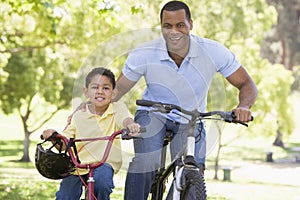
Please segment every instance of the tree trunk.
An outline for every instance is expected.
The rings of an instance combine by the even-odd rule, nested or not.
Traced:
[[[215,172],[214,179],[217,180],[218,180],[218,175],[219,165],[219,161],[221,149],[223,147],[222,142],[222,131],[219,123],[216,122],[215,124],[217,128],[219,138],[218,136],[218,148],[216,157],[215,162]]]
[[[273,143],[274,146],[278,146],[284,148],[285,147],[282,139],[282,134],[278,129],[277,132],[276,137]]]
[[[221,148],[221,144],[219,142],[218,149],[215,162],[215,170],[214,179],[217,180],[218,180],[218,176],[219,164],[219,157]]]
[[[29,155],[29,154],[30,138],[29,140],[30,136],[30,135],[27,130],[26,132],[25,132],[25,137],[23,143],[23,155],[20,161],[23,162],[31,162]]]

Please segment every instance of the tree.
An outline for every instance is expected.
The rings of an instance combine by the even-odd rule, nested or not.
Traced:
[[[9,75],[6,81],[2,86],[1,92],[2,110],[7,114],[11,113],[16,109],[21,119],[25,136],[24,145],[23,156],[20,161],[30,161],[28,149],[30,142],[29,138],[32,133],[38,129],[50,119],[59,110],[69,107],[72,96],[70,92],[69,92],[73,85],[73,79],[64,75],[63,73],[57,70],[57,67],[52,64],[46,64],[44,59],[40,59],[45,57],[43,51],[39,50],[40,51],[28,52],[24,52],[12,55],[4,69]],[[56,105],[50,109],[45,109],[51,104]],[[64,80],[60,78],[64,76]],[[48,69],[46,71],[44,66]]]
[[[275,7],[278,14],[277,23],[268,33],[265,38],[265,44],[263,47],[263,55],[267,58],[273,63],[279,63],[285,66],[289,70],[293,71],[293,67],[300,64],[300,0],[267,0],[267,3]]]
[[[124,41],[105,46],[99,45],[119,33],[126,32],[130,33],[134,29],[146,28],[150,29],[159,25],[159,18],[158,13],[162,3],[157,1],[141,1],[137,3],[131,0],[125,2],[120,0],[112,1],[105,0],[101,1],[74,1],[56,0],[49,2],[35,2],[31,0],[18,1],[8,0],[0,3],[1,10],[0,27],[2,34],[0,38],[0,60],[1,108],[8,114],[20,109],[19,116],[29,120],[23,122],[23,127],[27,127],[30,133],[38,127],[36,119],[43,119],[32,111],[37,101],[48,105],[44,113],[52,113],[59,107],[67,106],[65,102],[70,102],[68,94],[72,94],[72,80],[78,77],[78,70],[82,61],[82,67],[89,63],[96,64],[88,59],[83,62],[86,57],[93,56],[102,61],[98,63],[114,67],[113,71],[118,73],[129,50],[139,43],[129,43],[139,36],[139,31],[123,39]],[[267,6],[264,0],[245,0],[231,1],[205,0],[200,2],[189,2],[192,11],[194,22],[194,32],[202,36],[218,40],[237,53],[239,59],[253,77],[259,88],[259,99],[253,110],[257,112],[256,122],[264,124],[265,116],[272,112],[272,116],[284,116],[282,106],[289,96],[281,95],[278,100],[278,91],[286,94],[291,83],[290,74],[285,72],[284,67],[270,64],[267,60],[262,60],[259,54],[263,35],[276,21],[276,12],[272,6]],[[236,105],[236,90],[224,83],[224,90],[226,90],[226,108],[230,109]],[[26,88],[22,88],[22,95],[16,95],[21,89],[12,86],[11,80],[21,80],[27,84]],[[292,130],[292,120],[287,115],[283,120],[290,123],[285,123],[286,130]],[[272,77],[268,75],[266,80],[265,74],[273,73],[285,74],[288,81],[283,81],[279,75]],[[272,118],[268,123],[275,124],[277,120]],[[90,54],[96,48],[97,56]],[[289,110],[289,105],[285,105],[285,110]],[[140,93],[140,87],[135,90]],[[264,134],[271,134],[267,130]],[[27,117],[27,110],[30,111]],[[201,7],[201,11],[197,8]]]
[[[267,3],[275,8],[278,14],[277,23],[270,30],[266,32],[264,40],[262,46],[262,56],[267,59],[272,63],[282,64],[286,68],[292,71],[295,78],[292,88],[293,91],[300,91],[299,84],[300,86],[299,71],[299,67],[295,67],[300,65],[300,0],[267,0]]]
[[[73,82],[81,59],[89,52],[89,45],[102,40],[109,35],[114,33],[118,28],[115,16],[109,14],[114,12],[114,6],[105,1],[101,4],[95,1],[85,2],[54,1],[50,2],[30,1],[15,1],[9,0],[0,3],[1,11],[1,33],[0,42],[1,64],[0,69],[2,73],[0,77],[1,89],[1,108],[5,114],[10,114],[17,110],[22,122],[25,137],[24,142],[24,149],[21,161],[30,162],[29,153],[30,135],[48,121],[57,112],[62,109],[70,107],[71,103]],[[99,29],[100,25],[108,28]]]
[[[273,135],[277,130],[278,126],[277,121],[281,121],[282,129],[289,135],[292,131],[294,126],[294,122],[291,115],[286,116],[286,112],[292,112],[292,106],[288,103],[290,88],[293,81],[292,74],[281,65],[273,65],[267,60],[260,57],[261,45],[265,31],[269,30],[271,26],[276,23],[276,12],[272,6],[267,5],[265,1],[261,0],[254,0],[246,1],[242,0],[236,1],[225,0],[223,1],[201,1],[201,5],[197,5],[201,8],[201,12],[193,11],[194,15],[194,31],[200,33],[206,37],[217,40],[229,47],[236,55],[241,63],[248,71],[253,78],[258,87],[259,93],[256,103],[252,109],[255,119],[254,125],[252,122],[247,130],[252,135],[255,133],[267,135]],[[227,82],[221,83],[220,81],[216,84],[212,83],[210,94],[209,103],[224,102],[223,98],[227,99],[225,105],[217,105],[218,108],[223,108],[228,111],[237,105],[237,90],[229,86]],[[219,138],[217,153],[215,160],[216,172],[218,169],[221,150],[224,146],[221,140],[222,126],[217,126],[216,131]],[[224,89],[226,96],[222,95],[218,96],[220,87]],[[208,108],[217,108],[210,104]],[[199,30],[197,28],[199,24],[201,25]],[[194,10],[198,7],[193,6]]]

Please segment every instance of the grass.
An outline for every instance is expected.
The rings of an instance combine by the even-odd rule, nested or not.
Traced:
[[[207,169],[205,173],[205,177],[207,185],[208,200],[230,200],[241,199],[245,200],[250,199],[263,200],[267,199],[280,200],[290,200],[299,199],[300,193],[299,189],[300,185],[300,163],[296,163],[292,160],[295,155],[291,150],[294,147],[300,147],[299,125],[295,133],[288,138],[284,138],[286,145],[285,149],[274,147],[271,144],[274,138],[256,137],[250,137],[246,135],[236,140],[228,146],[222,149],[220,164],[222,166],[232,166],[231,181],[227,182],[222,180],[223,170],[218,171],[219,180],[214,180],[214,158],[215,152],[213,151],[207,157]],[[23,143],[21,140],[23,137],[21,127],[15,125],[19,120],[15,115],[7,117],[0,113],[1,120],[0,127],[1,132],[0,137],[0,199],[14,200],[45,199],[55,199],[55,193],[59,186],[59,181],[46,179],[39,174],[35,168],[34,162],[27,163],[17,162],[22,157]],[[40,130],[33,134],[31,138],[30,155],[31,159],[34,159],[35,147],[42,129],[52,127],[56,127],[58,131],[64,127],[66,118],[70,112],[65,111],[60,113]],[[111,200],[116,200],[123,199],[123,187],[125,180],[126,169],[124,168],[115,177],[115,183],[116,187],[111,196]],[[270,163],[265,162],[266,156],[266,151],[273,151],[273,157],[276,162]],[[300,102],[298,97],[296,102],[295,111],[299,110]],[[299,113],[296,113],[295,119],[300,118]],[[233,137],[225,132],[224,136]]]
[[[57,188],[58,181],[51,181],[44,179],[38,174],[36,170],[33,162],[27,163],[22,162],[18,162],[22,155],[23,145],[22,141],[17,141],[14,140],[10,141],[0,141],[0,180],[0,199],[18,200],[37,199],[54,199],[54,195]],[[32,148],[33,146],[36,144],[32,144]]]
[[[59,186],[59,180],[53,180],[47,179],[41,176],[36,169],[34,162],[19,162],[18,160],[21,158],[23,149],[23,142],[18,140],[10,140],[6,141],[0,141],[0,199],[13,200],[26,200],[55,199],[55,193]],[[115,190],[113,194],[111,195],[111,199],[123,199],[123,189],[119,185]],[[34,153],[37,142],[32,141],[30,149],[31,154],[31,158],[34,159]]]
[[[19,162],[16,160],[20,159],[22,150],[22,141],[14,140],[9,141],[0,141],[0,199],[22,200],[33,199],[55,199],[55,192],[57,191],[60,181],[47,179],[38,174],[33,162],[27,163]],[[253,190],[262,190],[264,193],[269,195],[270,199],[279,199],[278,196],[272,196],[272,193],[268,194],[267,190],[272,191],[280,190],[286,191],[286,199],[292,199],[295,195],[299,196],[298,187],[283,183],[281,184],[269,182],[269,183],[264,180],[254,179],[249,180],[242,174],[238,179],[236,173],[238,170],[232,172],[232,181],[228,182],[222,181],[222,171],[219,172],[220,180],[213,180],[213,169],[212,171],[213,161],[212,156],[208,156],[207,164],[208,168],[206,174],[207,188],[210,200],[219,200],[240,199],[234,197],[230,199],[230,194],[223,190],[227,189],[229,191],[233,189],[236,193],[238,192],[237,188],[249,189],[246,192]],[[249,145],[249,141],[247,141],[248,146],[233,144],[224,150],[221,163],[224,165],[232,165],[238,168],[244,165],[253,165],[253,163],[259,163],[261,166],[266,164],[264,161],[264,148],[257,148],[262,145],[257,145],[253,146]],[[112,200],[116,200],[123,199],[123,186],[125,179],[125,171],[123,170],[118,174],[116,176],[116,187],[111,197]],[[291,143],[286,150],[275,148],[273,149],[276,154],[276,159],[287,158],[290,154],[290,147],[296,146],[300,146],[300,143]],[[30,152],[33,154],[37,142],[32,142],[31,145]],[[268,165],[274,167],[280,167],[276,163]],[[258,144],[258,138],[253,143]],[[293,165],[293,167],[299,167],[299,165]],[[292,165],[286,166],[290,168]],[[261,168],[253,168],[259,170]],[[258,195],[262,197],[262,193]],[[264,198],[254,198],[257,199],[262,199]]]

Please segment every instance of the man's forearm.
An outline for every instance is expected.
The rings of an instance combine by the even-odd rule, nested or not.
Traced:
[[[121,86],[117,86],[120,84],[117,84],[116,87],[116,93],[115,97],[111,100],[114,102],[115,102],[121,99],[122,96],[127,93],[130,89],[130,88],[123,87]]]
[[[250,109],[254,103],[255,103],[258,92],[257,88],[253,82],[251,81],[250,81],[241,88],[240,87],[239,94],[239,103],[238,107],[243,107],[248,108]]]
[[[115,96],[112,100],[113,102],[117,101],[125,94],[134,86],[136,82],[131,81],[128,79],[121,73],[117,80],[116,85],[115,92],[116,92]]]

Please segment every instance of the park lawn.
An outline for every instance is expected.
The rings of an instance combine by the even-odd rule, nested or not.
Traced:
[[[22,200],[33,199],[55,199],[55,193],[59,185],[59,180],[50,180],[43,177],[39,174],[35,168],[34,162],[27,163],[17,162],[17,160],[21,158],[22,152],[22,141],[11,140],[7,141],[0,141],[0,199]],[[285,191],[286,199],[293,199],[294,196],[299,196],[298,188],[294,188],[289,185],[261,182],[260,179],[253,183],[253,180],[248,180],[242,176],[237,177],[234,172],[232,175],[232,181],[228,182],[224,182],[222,179],[222,170],[219,171],[219,180],[213,180],[213,157],[208,155],[206,176],[207,188],[209,196],[208,199],[224,200],[229,199],[237,199],[242,198],[244,194],[238,194],[239,191],[243,191],[243,189],[248,188],[247,192],[254,190],[261,191],[255,199],[262,199],[269,197],[268,199],[280,199],[276,193],[276,192],[271,193],[268,191]],[[222,163],[228,165],[228,164],[237,166],[240,165],[250,165],[254,163],[264,163],[265,158],[263,148],[259,148],[260,145],[257,145],[258,140],[250,142],[243,139],[248,144],[247,148],[240,142],[241,145],[232,144],[231,148],[224,149]],[[116,187],[111,197],[112,200],[119,200],[123,199],[123,186],[125,179],[126,172],[123,170],[115,176]],[[276,159],[287,157],[288,153],[275,147]],[[36,142],[32,142],[30,150],[32,159],[34,159],[33,155],[34,153]],[[240,197],[234,198],[227,198],[230,194],[227,192],[231,191]],[[294,146],[299,146],[300,144],[290,144]],[[257,144],[251,148],[250,144]]]
[[[300,173],[300,163],[296,163],[291,160],[293,154],[291,151],[292,147],[300,147],[300,126],[296,124],[297,126],[295,132],[292,136],[284,138],[287,149],[282,149],[271,145],[274,138],[256,137],[247,136],[247,134],[236,140],[228,146],[223,148],[220,163],[221,166],[232,166],[234,169],[231,175],[232,180],[229,183],[222,180],[222,170],[218,171],[219,180],[214,180],[214,150],[207,157],[205,177],[207,185],[208,199],[222,200],[231,199],[250,199],[263,200],[268,199],[279,200],[283,199],[288,200],[298,199],[300,195],[299,187]],[[50,180],[43,177],[39,174],[35,168],[34,162],[26,163],[16,162],[22,157],[23,145],[23,137],[21,128],[15,124],[20,124],[18,118],[14,115],[9,116],[2,119],[3,113],[0,112],[1,120],[0,128],[1,132],[0,137],[0,199],[16,200],[41,199],[54,199],[56,191],[59,185],[59,180]],[[31,139],[30,156],[33,162],[36,144],[39,140],[40,133],[44,128],[56,126],[58,131],[63,128],[65,124],[65,120],[70,112],[68,111],[63,111],[41,129],[32,135]],[[123,199],[123,192],[126,172],[124,168],[120,173],[115,176],[116,187],[111,197],[112,200],[116,200]],[[265,163],[266,151],[273,151],[274,163]],[[295,111],[299,110],[300,106],[299,95],[295,99]],[[299,119],[300,113],[295,112],[295,119]],[[226,132],[224,136],[235,137],[234,132],[232,136]]]
[[[22,155],[22,150],[23,146],[22,141],[10,140],[5,141],[0,141],[0,199],[11,200],[27,200],[31,199],[38,200],[55,199],[55,193],[58,189],[60,180],[52,180],[42,177],[38,172],[35,167],[34,160],[34,155],[35,147],[37,142],[32,141],[30,150],[32,162],[26,163],[22,162],[18,162]],[[112,195],[111,199],[122,199],[123,188],[117,187]]]

